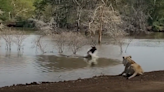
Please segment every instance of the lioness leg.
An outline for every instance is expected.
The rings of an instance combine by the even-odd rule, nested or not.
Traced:
[[[134,73],[134,74],[127,78],[130,79],[136,76],[137,74],[137,72]]]
[[[125,67],[123,72],[120,74],[118,75],[121,76],[125,73],[127,74],[128,71],[129,73],[129,67]]]
[[[127,78],[130,76],[131,76],[135,73],[134,69],[130,66],[131,67],[128,67],[125,73]]]

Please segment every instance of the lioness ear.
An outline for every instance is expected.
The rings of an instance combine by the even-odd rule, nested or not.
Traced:
[[[123,56],[122,58],[124,59],[126,57]]]
[[[132,56],[128,56],[131,58],[132,58]]]

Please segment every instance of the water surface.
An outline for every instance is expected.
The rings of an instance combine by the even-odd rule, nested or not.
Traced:
[[[23,44],[24,44],[23,51],[19,53],[18,53],[16,44],[12,44],[12,48],[11,52],[7,52],[5,48],[5,42],[2,38],[0,41],[1,45],[0,50],[0,87],[4,86],[8,86],[13,84],[28,83],[35,81],[37,82],[46,81],[53,81],[74,80],[80,78],[88,78],[97,75],[103,75],[101,74],[110,75],[116,75],[122,72],[123,70],[123,65],[121,64],[122,56],[127,55],[131,55],[134,60],[139,64],[141,65],[144,70],[145,71],[164,70],[164,59],[163,55],[164,51],[164,40],[162,39],[133,39],[125,54],[125,50],[127,46],[127,43],[129,43],[130,39],[124,39],[125,44],[123,46],[124,53],[120,54],[120,50],[119,46],[110,44],[106,45],[97,46],[99,59],[97,61],[97,65],[93,67],[90,66],[88,62],[81,58],[76,58],[58,57],[58,50],[56,49],[54,41],[49,37],[47,37],[43,38],[42,43],[42,44],[45,48],[44,49],[46,53],[42,54],[40,50],[35,46],[34,42],[38,35],[29,35],[26,39]],[[87,45],[82,48],[77,54],[81,56],[85,55],[87,50],[91,47]],[[70,55],[72,54],[70,50],[66,50],[64,54]]]

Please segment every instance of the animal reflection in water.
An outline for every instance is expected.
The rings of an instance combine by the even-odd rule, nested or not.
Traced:
[[[87,54],[84,58],[84,59],[88,64],[88,65],[92,67],[96,65],[97,63],[98,56],[97,55],[97,48],[94,46],[92,46],[91,49],[90,48],[87,52]]]

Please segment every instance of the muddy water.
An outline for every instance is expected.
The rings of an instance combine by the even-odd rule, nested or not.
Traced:
[[[98,58],[97,63],[98,64],[93,67],[90,66],[89,62],[81,58],[74,58],[58,57],[58,52],[55,46],[55,44],[50,37],[44,37],[41,43],[46,53],[42,54],[40,50],[35,46],[34,42],[37,37],[37,35],[29,35],[24,42],[24,46],[22,52],[18,53],[16,44],[12,44],[11,52],[7,52],[5,48],[5,43],[3,39],[1,39],[0,44],[0,87],[4,86],[8,86],[13,84],[28,83],[35,81],[37,82],[46,81],[55,81],[72,80],[80,78],[85,78],[92,77],[92,76],[104,74],[109,75],[115,75],[119,74],[122,70],[123,66],[120,61],[121,61],[123,55],[132,55],[132,58],[143,67],[144,71],[164,70],[162,69],[164,69],[163,64],[164,66],[164,40],[162,39],[133,39],[128,48],[125,54],[125,50],[128,44],[123,44],[123,52],[121,55],[119,46],[110,44],[111,45],[105,45],[97,46],[99,59]],[[82,56],[85,55],[85,54],[87,50],[90,46],[84,46],[77,54]],[[66,54],[69,55],[71,54],[71,51],[67,50],[66,49]],[[124,39],[124,43],[129,43],[129,39]]]

